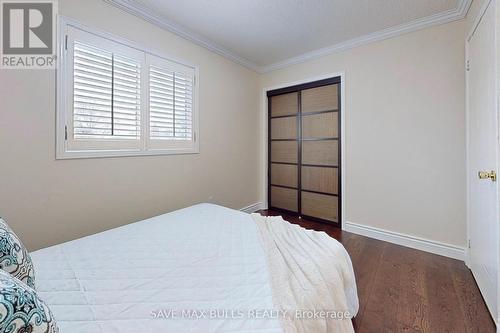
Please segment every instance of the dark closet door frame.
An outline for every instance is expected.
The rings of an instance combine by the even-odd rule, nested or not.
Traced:
[[[331,225],[335,225],[341,228],[343,227],[342,218],[344,213],[343,208],[344,203],[343,192],[343,172],[342,168],[343,162],[343,131],[344,107],[342,103],[343,87],[343,75],[314,81],[271,90],[267,90],[267,164],[267,208],[284,213],[301,217],[314,221]],[[332,85],[338,83],[338,124],[339,128],[338,137],[339,142],[338,149],[338,198],[339,202],[338,211],[338,223],[322,219],[301,214],[302,209],[301,180],[302,174],[300,166],[302,165],[302,140],[300,140],[302,127],[302,108],[301,95],[300,91],[325,86]],[[298,200],[298,213],[284,209],[271,206],[271,134],[271,119],[274,119],[271,115],[271,97],[294,92],[298,92],[297,134],[298,150],[298,160],[297,164],[298,174],[298,182],[297,186]],[[319,167],[326,167],[323,165],[316,165]],[[305,191],[314,193],[314,191]]]

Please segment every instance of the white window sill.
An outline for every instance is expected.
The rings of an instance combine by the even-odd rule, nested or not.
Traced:
[[[193,148],[172,149],[144,150],[101,150],[87,151],[89,150],[81,151],[65,151],[56,153],[56,160],[75,159],[102,158],[121,157],[146,156],[178,155],[193,154],[199,154],[199,147]]]

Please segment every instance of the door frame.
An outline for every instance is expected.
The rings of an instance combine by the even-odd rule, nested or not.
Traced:
[[[263,88],[261,95],[262,110],[261,117],[261,130],[263,134],[261,137],[261,149],[262,153],[261,158],[261,195],[263,208],[268,209],[268,150],[268,113],[269,115],[267,91],[270,91],[327,79],[339,77],[340,81],[341,114],[340,121],[340,139],[341,143],[340,147],[341,153],[341,178],[340,201],[341,218],[340,220],[341,228],[344,229],[345,225],[346,217],[348,213],[346,207],[346,157],[346,125],[346,118],[348,106],[346,102],[345,87],[345,70],[339,72],[326,74],[317,76],[309,77],[295,81],[290,81]]]
[[[470,30],[467,34],[465,41],[465,99],[466,121],[466,212],[467,240],[467,245],[465,249],[465,262],[468,268],[471,269],[470,244],[470,238],[472,226],[470,213],[471,195],[471,184],[469,175],[471,175],[470,156],[470,127],[469,88],[469,73],[468,69],[469,63],[470,48],[469,43],[490,5],[495,5],[495,33],[496,37],[495,46],[495,59],[498,59],[499,53],[499,28],[498,30],[500,0],[487,0],[483,2]],[[499,113],[499,100],[500,96],[499,87],[500,73],[498,60],[495,61],[494,69],[496,74],[495,89],[497,93],[496,106],[497,119],[500,120]],[[497,326],[497,332],[500,332],[500,304],[497,304],[497,313],[490,313]],[[497,303],[500,299],[500,271],[497,271]],[[499,165],[500,149],[500,142],[497,138],[497,170]],[[500,221],[500,204],[497,200],[496,216],[497,214],[497,221]],[[496,188],[497,198],[500,198],[500,187],[497,181]],[[500,254],[497,258],[497,269],[500,268]],[[498,233],[497,237],[500,242],[500,227],[498,227]],[[500,122],[497,126],[498,133],[500,136]]]

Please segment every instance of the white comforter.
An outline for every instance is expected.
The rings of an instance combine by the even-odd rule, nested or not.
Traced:
[[[356,315],[359,308],[355,278],[350,258],[343,246],[325,233],[308,230],[285,221],[280,217],[264,217],[257,214],[251,214],[257,225],[268,261],[275,308],[282,310],[288,316],[283,316],[283,328],[285,333],[319,332],[354,332],[351,318]]]
[[[53,311],[62,333],[179,333],[190,332],[208,333],[212,332],[273,333],[284,332],[280,316],[271,310],[275,308],[267,258],[255,223],[249,214],[209,204],[202,204],[94,235],[34,252],[32,256],[35,265],[37,290]]]

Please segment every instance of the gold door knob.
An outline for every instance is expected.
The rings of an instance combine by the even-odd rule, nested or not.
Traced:
[[[491,181],[495,181],[497,180],[497,176],[495,171],[479,171],[478,173],[479,179],[490,179]]]

